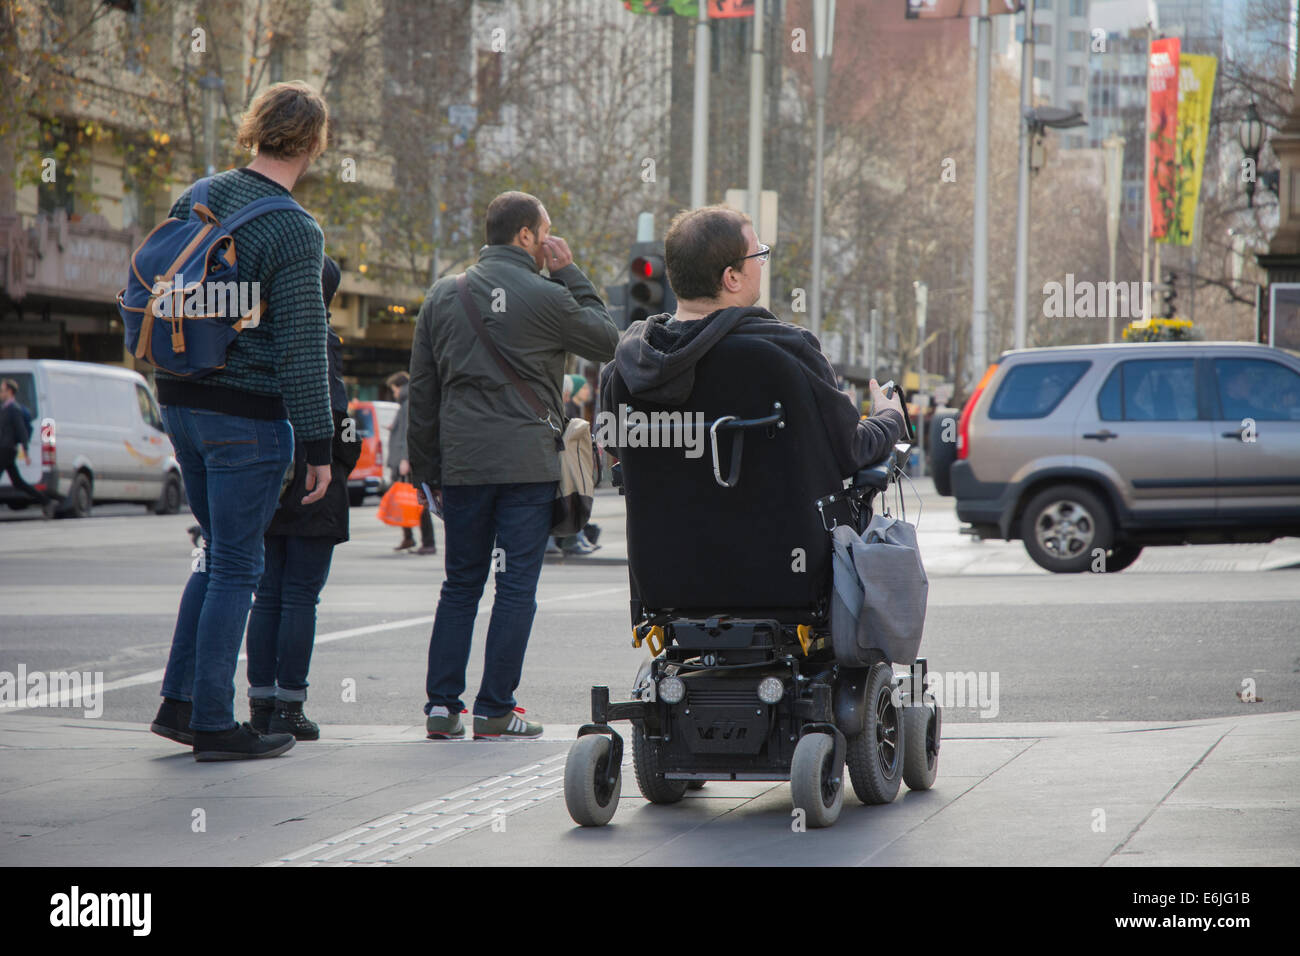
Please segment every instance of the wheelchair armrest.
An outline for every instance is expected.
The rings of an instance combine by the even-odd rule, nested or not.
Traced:
[[[853,476],[853,488],[872,488],[882,493],[890,482],[894,467],[894,456],[892,455],[884,461],[874,466],[861,469]]]

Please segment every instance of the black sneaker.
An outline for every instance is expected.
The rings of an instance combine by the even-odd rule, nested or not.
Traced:
[[[150,728],[153,733],[187,746],[194,745],[194,737],[189,725],[192,713],[192,704],[188,702],[164,698],[157,714]]]
[[[320,735],[319,726],[304,716],[302,701],[278,701],[278,707],[270,720],[269,729],[272,734],[290,733],[296,740],[318,740]]]
[[[194,759],[199,762],[251,759],[279,756],[293,747],[296,741],[291,734],[258,734],[247,722],[228,731],[216,732],[194,731]]]
[[[249,723],[253,730],[260,734],[269,733],[271,721],[276,711],[277,701],[276,697],[254,697],[249,699],[250,707],[250,718]]]

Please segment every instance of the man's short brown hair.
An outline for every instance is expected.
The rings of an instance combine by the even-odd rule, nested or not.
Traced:
[[[536,234],[542,227],[543,207],[539,199],[528,193],[517,191],[508,191],[500,194],[491,201],[486,211],[485,236],[487,245],[510,245],[521,229],[528,228]]]
[[[18,383],[13,379],[4,379],[0,384],[2,386],[8,389],[16,396],[19,391]]]
[[[681,212],[673,219],[665,239],[665,266],[669,283],[678,300],[716,299],[722,287],[722,275],[728,266],[739,269],[748,249],[748,243],[743,233],[744,226],[751,223],[750,216],[726,205],[715,205]]]
[[[271,158],[287,160],[307,154],[318,156],[325,150],[327,136],[328,108],[324,100],[314,88],[301,81],[275,83],[257,96],[242,119],[237,138],[240,146]]]
[[[400,388],[406,386],[409,382],[410,377],[408,371],[400,370],[391,374],[386,380],[386,384],[390,389],[395,387]]]

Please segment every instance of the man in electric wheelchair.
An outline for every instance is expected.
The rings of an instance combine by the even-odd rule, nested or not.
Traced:
[[[650,649],[627,702],[610,702],[608,687],[592,687],[592,723],[583,726],[566,764],[565,801],[576,823],[597,827],[611,820],[620,796],[623,741],[610,722],[631,720],[633,760],[639,790],[651,803],[673,803],[708,780],[790,780],[794,805],[804,810],[807,826],[831,826],[842,809],[846,760],[857,796],[865,803],[890,802],[904,778],[914,790],[931,785],[937,766],[940,712],[930,704],[911,707],[883,651],[868,646],[837,655],[831,638],[832,530],[839,523],[862,531],[871,517],[873,500],[893,480],[908,425],[900,401],[871,382],[873,416],[862,421],[811,333],[758,308],[760,270],[771,251],[759,244],[748,217],[722,206],[681,213],[665,239],[666,272],[678,300],[678,311],[631,324],[599,382],[602,415],[617,417],[617,446],[607,442],[626,501],[633,643]]]

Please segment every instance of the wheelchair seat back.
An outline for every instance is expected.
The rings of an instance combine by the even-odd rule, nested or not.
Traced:
[[[843,486],[814,394],[802,365],[785,350],[758,336],[727,336],[697,364],[693,391],[682,406],[669,406],[632,397],[617,370],[610,381],[613,410],[629,424],[647,416],[646,442],[623,443],[622,471],[626,497],[628,555],[634,593],[646,610],[674,612],[677,616],[768,616],[789,622],[809,619],[825,607],[830,585],[831,560],[830,537],[813,502]],[[723,487],[716,476],[709,428],[721,418],[752,420],[771,416],[778,404],[783,426],[716,430],[717,473],[728,481],[738,452],[741,464],[733,487]],[[682,420],[692,427],[690,448],[679,438],[672,447],[646,447],[674,432],[662,423]]]

